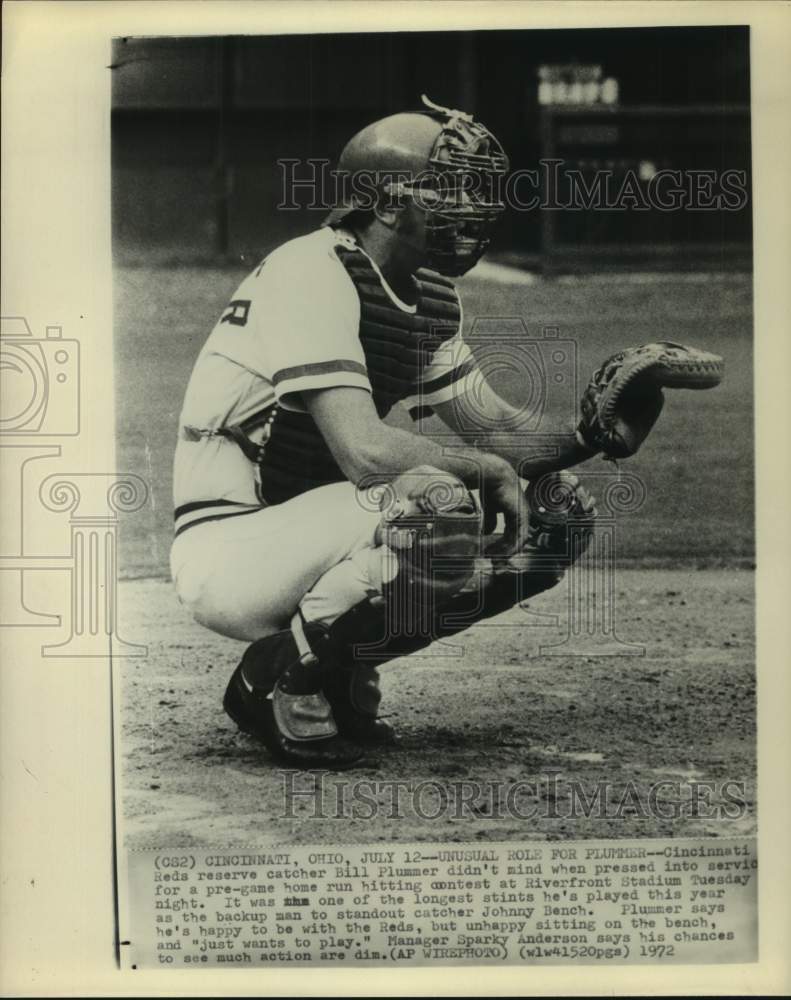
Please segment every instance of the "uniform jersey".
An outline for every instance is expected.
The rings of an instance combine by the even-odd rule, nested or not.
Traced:
[[[421,412],[466,390],[475,368],[471,353],[462,338],[458,296],[449,281],[429,272],[415,285],[420,291],[415,304],[404,303],[391,289],[375,263],[346,231],[324,228],[282,245],[243,281],[221,315],[199,355],[190,378],[180,418],[174,470],[174,493],[177,534],[193,524],[259,510],[263,503],[279,502],[314,486],[342,478],[303,404],[302,393],[315,389],[349,386],[372,392],[381,416],[397,401]],[[431,337],[430,350],[412,350],[411,331],[429,329],[422,312],[438,317],[438,335]],[[243,446],[246,439],[255,446],[256,456]],[[307,474],[293,475],[307,460]]]

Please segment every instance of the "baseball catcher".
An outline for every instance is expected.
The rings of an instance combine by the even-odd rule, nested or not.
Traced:
[[[660,414],[664,387],[706,388],[721,378],[721,359],[673,344],[654,344],[621,352],[600,366],[584,395],[578,426],[552,428],[552,453],[519,430],[520,413],[493,390],[464,341],[460,301],[452,279],[469,271],[485,252],[504,205],[498,193],[509,162],[496,138],[469,115],[427,103],[423,110],[384,117],[356,134],[341,153],[340,174],[375,181],[352,186],[318,230],[279,246],[242,282],[216,323],[194,366],[181,413],[174,474],[175,533],[170,566],[179,598],[201,625],[249,644],[224,693],[224,709],[240,728],[261,740],[277,760],[298,767],[348,768],[393,739],[392,729],[379,716],[379,666],[468,627],[556,584],[594,529],[595,502],[568,469],[599,452],[615,460],[635,453]],[[405,406],[416,421],[432,412],[463,439],[459,447],[444,448],[427,437],[383,421],[395,406]]]

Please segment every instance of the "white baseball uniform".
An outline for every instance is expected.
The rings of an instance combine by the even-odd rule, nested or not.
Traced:
[[[273,505],[263,506],[258,467],[224,431],[276,407],[304,412],[301,392],[342,385],[371,390],[360,332],[360,296],[336,251],[338,247],[359,249],[350,233],[326,227],[282,245],[242,282],[203,346],[192,372],[181,413],[174,469],[175,535],[170,566],[179,597],[200,623],[222,634],[249,642],[285,627],[307,594],[303,612],[311,619],[336,617],[381,586],[380,552],[372,552],[379,513],[360,504],[354,486],[346,481],[324,485]],[[474,364],[459,330],[422,369],[414,397],[404,398],[407,407],[418,400],[422,406],[447,400],[470,385]],[[417,308],[398,299],[373,261],[367,257],[390,304],[407,315]],[[265,440],[272,417],[249,433],[255,441]],[[324,588],[316,588],[317,581],[342,564],[326,581]],[[296,449],[292,461],[298,466],[301,456]]]

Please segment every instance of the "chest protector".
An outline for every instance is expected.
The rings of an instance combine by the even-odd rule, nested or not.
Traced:
[[[460,308],[453,282],[438,273],[423,269],[417,271],[418,296],[415,313],[404,312],[393,303],[369,259],[361,250],[337,245],[335,252],[355,286],[360,302],[359,335],[364,351],[368,375],[378,416],[384,417],[396,403],[407,397],[417,395],[420,376],[439,346],[459,332]],[[345,480],[311,415],[278,408],[268,415],[266,437],[257,454],[260,476],[260,498],[267,504],[279,503],[316,487]]]

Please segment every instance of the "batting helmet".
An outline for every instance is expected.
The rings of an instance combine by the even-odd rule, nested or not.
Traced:
[[[352,214],[372,207],[372,197],[412,195],[426,212],[427,264],[443,274],[453,276],[465,273],[477,262],[489,246],[492,227],[505,207],[500,196],[500,180],[508,170],[508,160],[499,142],[483,125],[464,112],[439,107],[423,96],[425,108],[416,112],[399,113],[374,122],[355,135],[342,150],[336,171],[347,184],[340,202],[324,220],[324,225],[336,225]]]

